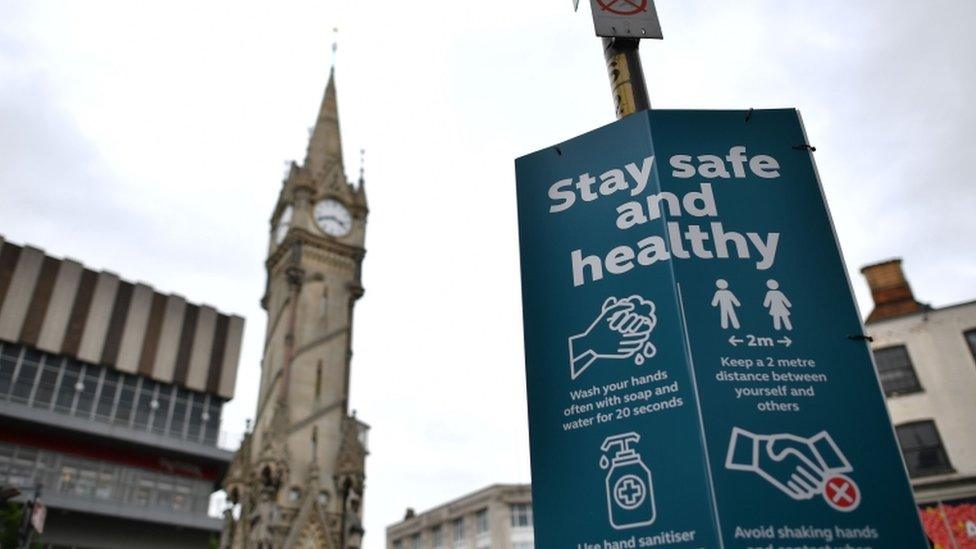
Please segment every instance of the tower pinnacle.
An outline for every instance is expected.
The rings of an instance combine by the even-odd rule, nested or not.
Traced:
[[[360,149],[360,161],[359,180],[360,184],[364,182],[365,158],[365,149]]]
[[[315,125],[312,131],[304,163],[304,167],[315,175],[322,175],[324,171],[334,165],[338,165],[342,174],[342,148],[340,135],[335,83],[335,71],[333,66],[330,72],[328,81]]]

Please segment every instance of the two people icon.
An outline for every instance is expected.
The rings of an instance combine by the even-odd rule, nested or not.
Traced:
[[[779,330],[785,329],[789,331],[793,329],[790,318],[792,304],[783,292],[779,290],[779,285],[778,281],[771,279],[766,282],[767,290],[762,306],[767,309],[772,318],[774,329]],[[721,329],[740,329],[740,324],[737,314],[736,308],[742,305],[735,295],[729,288],[728,282],[724,279],[717,279],[715,284],[717,289],[711,302],[711,307],[719,307]]]

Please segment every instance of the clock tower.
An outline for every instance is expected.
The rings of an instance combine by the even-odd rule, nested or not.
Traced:
[[[224,488],[236,509],[227,509],[221,548],[359,548],[363,532],[361,525],[367,426],[348,411],[353,311],[356,302],[363,294],[361,275],[368,208],[362,172],[356,185],[348,181],[344,170],[333,69],[330,75],[303,164],[291,163],[270,218],[266,290],[261,302],[268,315],[257,409],[254,422],[224,480]]]

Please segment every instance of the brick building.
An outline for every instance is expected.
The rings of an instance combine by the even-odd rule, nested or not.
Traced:
[[[902,269],[899,259],[864,267],[863,271],[871,290],[875,307],[866,320],[880,380],[928,535],[932,541],[944,547],[962,547],[961,542],[976,543],[976,430],[973,425],[976,415],[976,300],[935,308],[916,300]]]

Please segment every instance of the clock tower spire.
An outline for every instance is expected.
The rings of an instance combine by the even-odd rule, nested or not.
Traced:
[[[339,124],[335,83],[335,71],[334,66],[330,71],[328,81],[315,124],[311,133],[304,163],[305,167],[315,173],[320,173],[331,164],[337,163],[341,169],[342,163],[342,148]]]
[[[367,426],[350,413],[348,403],[352,353],[352,322],[355,303],[363,294],[361,275],[368,208],[362,175],[356,185],[347,179],[343,164],[334,67],[330,73],[302,166],[292,161],[271,214],[268,253],[265,263],[267,279],[262,305],[268,314],[257,411],[252,432],[247,434],[223,484],[232,502],[241,506],[238,520],[228,516],[221,547],[250,548],[334,547],[340,549],[358,548],[363,532],[361,525]]]

